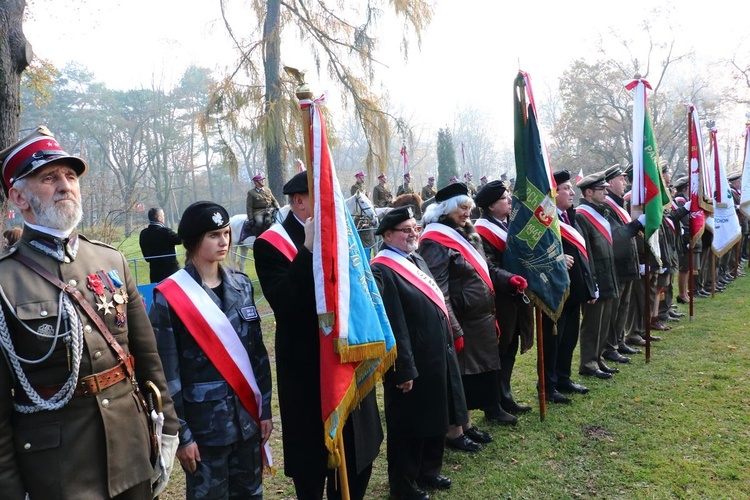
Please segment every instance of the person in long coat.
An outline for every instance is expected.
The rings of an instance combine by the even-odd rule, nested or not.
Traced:
[[[383,382],[387,428],[387,451],[389,484],[392,498],[425,499],[430,497],[419,487],[448,489],[451,484],[451,480],[441,474],[442,460],[449,420],[449,406],[453,404],[465,405],[459,377],[455,385],[451,383],[458,374],[456,357],[443,297],[422,257],[416,253],[419,231],[412,206],[405,206],[394,209],[384,216],[376,232],[384,241],[379,253],[372,262],[372,271],[382,296],[387,314],[396,339],[398,356],[392,369],[385,373]]]
[[[258,275],[263,292],[274,312],[276,323],[275,348],[278,392],[282,429],[285,474],[293,479],[298,499],[321,498],[327,481],[327,498],[341,498],[335,471],[327,468],[328,452],[324,443],[324,429],[321,412],[319,329],[315,303],[312,257],[313,228],[312,207],[308,198],[307,172],[300,172],[284,185],[283,192],[290,197],[291,211],[283,223],[274,225],[254,243],[254,254]],[[363,498],[369,481],[373,461],[378,455],[383,434],[374,391],[371,391],[351,414],[343,429],[343,434],[351,498]]]
[[[180,423],[180,446],[176,452],[185,473],[187,498],[262,498],[262,448],[268,440],[273,429],[271,417],[271,372],[268,354],[263,342],[259,315],[255,306],[251,281],[245,274],[220,266],[231,246],[229,215],[223,207],[213,202],[200,201],[190,205],[183,214],[178,232],[186,248],[186,267],[157,286],[149,315],[157,340],[157,345]],[[250,401],[242,399],[242,388],[231,375],[230,367],[239,370],[248,379],[255,378],[258,394],[252,393]],[[211,349],[202,339],[214,339],[230,353],[230,361],[223,357],[220,350]],[[201,316],[208,328],[199,328],[204,322],[186,319]],[[257,408],[257,415],[250,414],[253,407]],[[224,314],[224,322],[216,319]]]
[[[485,410],[485,418],[500,425],[515,425],[518,421],[514,415],[532,411],[530,406],[518,404],[514,399],[511,388],[511,379],[519,347],[525,353],[533,344],[533,307],[523,301],[523,295],[517,293],[517,286],[513,286],[513,293],[495,293],[495,300],[497,318],[501,333],[498,348],[501,364],[499,376],[500,404]],[[508,228],[508,220],[511,209],[511,194],[505,181],[492,181],[482,187],[474,199],[482,214],[474,225],[481,237],[485,254],[491,263],[498,268],[503,268],[503,258]],[[525,279],[520,276],[508,278],[515,283],[523,283],[525,288]],[[497,287],[502,287],[503,283],[499,283]],[[502,275],[503,280],[509,279]]]
[[[443,294],[450,317],[452,330],[460,367],[468,409],[491,407],[499,403],[498,374],[501,366],[497,348],[499,329],[496,321],[493,285],[479,235],[475,231],[469,219],[474,202],[468,195],[468,189],[464,183],[454,183],[440,190],[435,197],[436,203],[430,206],[423,216],[424,232],[420,240],[419,253],[423,257]],[[477,451],[482,443],[490,442],[492,438],[488,433],[473,427],[470,420],[451,426],[447,436],[447,445],[466,451]]]

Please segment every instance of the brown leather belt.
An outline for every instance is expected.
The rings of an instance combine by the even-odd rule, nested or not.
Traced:
[[[116,366],[107,370],[81,378],[76,385],[73,396],[88,396],[93,395],[127,378],[127,373],[122,363]],[[64,384],[51,385],[33,386],[34,390],[44,399],[49,399],[59,392]],[[15,391],[15,397],[18,402],[22,404],[32,403],[22,389]],[[133,357],[129,355],[131,366],[133,362]]]

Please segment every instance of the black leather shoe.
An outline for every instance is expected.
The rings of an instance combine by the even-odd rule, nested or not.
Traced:
[[[470,438],[473,441],[477,443],[489,443],[493,441],[492,436],[487,432],[479,430],[475,427],[472,427],[464,431],[464,434]]]
[[[430,496],[425,492],[416,488],[415,490],[409,493],[401,493],[391,492],[389,499],[392,500],[430,500]]]
[[[620,363],[631,363],[631,358],[622,355],[617,352],[610,352],[602,356],[607,360]],[[605,371],[607,370],[602,369]]]
[[[446,444],[450,447],[459,450],[469,452],[479,452],[482,448],[481,444],[478,443],[469,438],[466,434],[462,434],[454,439],[446,438]]]
[[[548,402],[560,404],[568,404],[572,402],[572,400],[561,393],[557,391],[555,391],[550,394],[546,394],[546,401]]]
[[[515,416],[507,412],[500,408],[500,412],[495,412],[492,414],[485,414],[485,420],[491,424],[504,425],[512,426],[517,424],[518,420]]]
[[[676,318],[682,318],[686,316],[686,314],[682,312],[669,311],[669,316]]]
[[[676,300],[677,300],[678,303],[684,304],[688,304],[689,302],[689,300],[682,299],[679,295]]]
[[[619,373],[619,369],[610,367],[605,364],[600,362],[599,364],[600,370],[606,373],[612,374],[617,373]]]
[[[583,376],[592,376],[601,379],[608,379],[613,378],[611,374],[598,369],[592,371],[588,370],[583,371],[579,371],[579,374]]]
[[[569,381],[566,383],[557,383],[556,386],[557,390],[561,393],[570,393],[585,394],[589,392],[589,388],[579,384],[573,382],[573,381]]]
[[[646,343],[644,339],[639,335],[636,337],[627,337],[625,341],[627,345],[641,346],[645,346]]]
[[[513,414],[517,414],[528,413],[533,409],[529,406],[524,405],[520,405],[514,401],[510,401],[505,403],[501,403],[502,409],[508,413]]]
[[[429,489],[438,489],[445,490],[450,489],[452,483],[451,479],[446,476],[442,475],[437,475],[439,476],[429,478],[423,477],[417,478],[416,483],[420,488]]]
[[[621,354],[626,355],[640,354],[643,352],[639,349],[630,347],[626,343],[622,343],[618,348],[618,352]]]

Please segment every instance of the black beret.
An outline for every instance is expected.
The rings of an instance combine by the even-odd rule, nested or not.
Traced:
[[[499,180],[493,180],[480,189],[474,199],[477,206],[484,208],[488,207],[500,199],[507,190],[508,186],[506,182]]]
[[[741,178],[742,176],[742,172],[740,171],[730,173],[727,177],[727,180],[731,182],[735,181]]]
[[[393,228],[399,224],[414,217],[414,210],[412,205],[405,205],[388,211],[381,219],[380,223],[375,233],[377,235],[382,235],[385,231]]]
[[[625,174],[621,168],[620,164],[615,164],[604,171],[605,176],[603,180],[608,181]]]
[[[178,228],[178,234],[183,241],[190,241],[196,239],[205,233],[229,226],[229,216],[226,210],[219,204],[209,201],[199,201],[190,205],[183,213]]]
[[[589,175],[583,178],[576,186],[582,191],[586,189],[594,189],[600,187],[608,187],[609,185],[604,179],[604,172],[597,172]]]
[[[569,170],[560,170],[555,172],[552,174],[557,185],[559,185],[569,181],[571,178],[571,174]]]
[[[300,193],[308,193],[308,180],[307,171],[304,171],[297,174],[288,181],[283,187],[282,192],[286,195],[290,195]]]
[[[436,194],[435,198],[436,202],[442,202],[454,197],[463,195],[468,197],[468,188],[465,183],[456,182],[449,185],[439,190]]]

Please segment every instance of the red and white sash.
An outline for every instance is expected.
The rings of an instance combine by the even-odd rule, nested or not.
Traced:
[[[585,240],[581,234],[572,226],[561,220],[559,222],[562,237],[567,241],[577,248],[588,262],[588,257]]]
[[[276,223],[267,230],[262,233],[259,238],[267,241],[284,255],[289,261],[293,261],[298,252],[296,247],[283,225],[279,223]]]
[[[450,326],[450,320],[443,293],[432,278],[426,274],[413,263],[396,252],[388,249],[383,249],[371,260],[370,264],[380,264],[388,267],[398,274],[421,292],[440,308]]]
[[[501,227],[484,218],[480,218],[475,222],[474,226],[479,234],[488,241],[491,245],[500,251],[503,252],[505,251],[508,233]]]
[[[260,432],[260,409],[262,405],[262,396],[247,351],[228,318],[187,271],[181,269],[155,287],[164,295],[166,300],[212,363],[233,389],[244,406],[256,422]],[[267,442],[264,450],[268,466],[272,465],[270,447]]]
[[[626,224],[630,223],[632,220],[630,214],[613,199],[609,196],[606,196],[605,200],[608,205],[616,212],[623,223]]]
[[[672,231],[672,232],[676,234],[676,227],[674,221],[669,217],[665,215],[663,218],[663,219],[670,228]]]
[[[611,231],[611,227],[608,221],[592,207],[588,205],[582,204],[576,207],[576,212],[581,214],[603,235],[611,246],[613,243]]]
[[[441,223],[430,223],[422,234],[420,240],[429,239],[447,247],[457,251],[463,256],[466,261],[470,263],[493,293],[494,295],[494,289],[487,264],[483,256],[462,236],[455,230]]]

